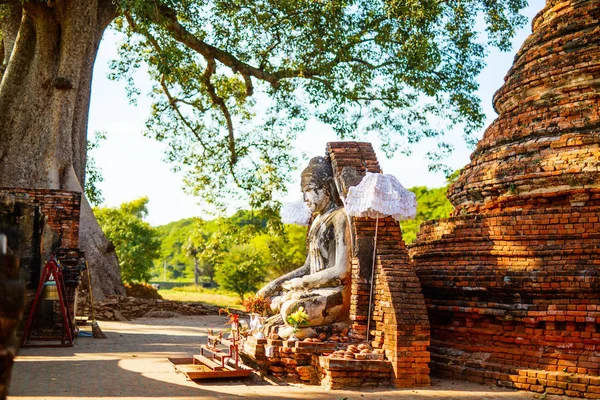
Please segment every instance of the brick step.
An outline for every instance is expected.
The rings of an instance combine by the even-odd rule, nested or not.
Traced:
[[[432,352],[430,366],[433,374],[438,376],[445,377],[463,379],[474,382],[496,385],[543,393],[595,399],[600,399],[600,376],[591,375],[518,368],[496,363],[481,361],[464,361],[453,357],[436,354]]]
[[[488,362],[481,360],[461,360],[451,356],[447,356],[435,353],[437,349],[431,346],[431,360],[444,365],[450,365],[480,370],[497,372],[503,374],[508,378],[509,375],[517,374],[518,369],[514,367],[492,362]]]
[[[201,364],[205,365],[210,368],[216,371],[217,370],[223,370],[224,366],[207,357],[203,355],[198,354],[193,356],[193,358]]]

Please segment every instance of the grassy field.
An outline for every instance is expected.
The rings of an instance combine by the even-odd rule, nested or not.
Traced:
[[[164,299],[191,302],[203,302],[222,307],[229,307],[233,309],[241,309],[243,308],[237,295],[218,289],[208,289],[191,285],[189,286],[172,288],[172,289],[164,289],[159,290],[159,293]]]

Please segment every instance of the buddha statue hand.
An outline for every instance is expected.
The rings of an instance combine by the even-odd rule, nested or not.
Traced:
[[[303,279],[301,278],[294,278],[290,280],[283,283],[282,286],[283,289],[288,291],[291,290],[299,290],[303,288]]]

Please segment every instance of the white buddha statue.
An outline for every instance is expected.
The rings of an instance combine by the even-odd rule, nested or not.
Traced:
[[[313,214],[313,219],[307,237],[308,252],[305,264],[301,267],[272,281],[259,291],[258,295],[271,299],[271,309],[276,315],[270,318],[265,325],[270,326],[284,325],[288,315],[294,312],[302,305],[309,317],[306,327],[317,327],[347,321],[350,301],[350,278],[351,274],[350,251],[350,233],[348,227],[348,221],[344,208],[338,205],[339,198],[333,177],[331,164],[322,157],[314,157],[310,162],[308,167],[302,172],[301,185],[305,202]]]

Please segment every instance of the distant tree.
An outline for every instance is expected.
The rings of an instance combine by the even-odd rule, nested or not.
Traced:
[[[285,225],[282,235],[262,234],[255,237],[251,242],[258,250],[268,266],[268,275],[271,279],[283,275],[302,266],[306,259],[306,240],[307,228],[296,225]]]
[[[200,247],[201,251],[198,253],[197,257],[200,263],[200,272],[205,276],[209,277],[210,283],[214,283],[215,274],[219,265],[223,264],[224,260],[229,256],[228,251],[230,244],[230,238],[220,232],[217,232],[205,238]]]
[[[194,263],[193,269],[194,275],[194,283],[197,285],[199,282],[199,277],[200,273],[199,266],[198,254],[200,250],[200,245],[199,240],[195,240],[191,235],[186,242],[182,247],[182,249],[187,255],[193,259]]]
[[[216,279],[220,286],[235,293],[239,296],[240,302],[243,302],[245,293],[256,292],[265,280],[266,276],[266,265],[263,259],[259,253],[248,244],[243,246],[236,246],[230,249],[222,263],[217,266]]]
[[[146,282],[152,277],[151,272],[153,260],[159,257],[160,242],[158,232],[143,220],[147,215],[147,209],[148,197],[141,198],[124,204],[117,208],[95,208],[94,212],[103,231],[109,240],[114,244],[121,270],[122,279],[126,282],[142,281]]]
[[[188,277],[193,276],[193,260],[183,251],[183,247],[187,241],[189,236],[194,232],[196,225],[196,218],[187,218],[164,225],[156,227],[161,242],[160,257],[155,263],[153,271],[153,275],[162,277],[164,273],[165,265],[169,276],[172,269],[168,266],[184,264],[183,276]]]
[[[168,265],[167,267],[168,275],[171,279],[178,280],[182,279],[184,281],[187,277],[186,270],[186,266],[184,263],[178,262],[177,263]]]
[[[190,257],[194,260],[194,280],[197,285],[200,277],[198,276],[203,275],[208,277],[211,284],[214,283],[215,269],[216,265],[222,262],[227,246],[227,240],[219,233],[211,233],[205,229],[206,225],[204,221],[198,220],[194,229],[188,237],[186,243],[182,246],[182,250]]]
[[[452,204],[447,199],[446,194],[448,186],[430,189],[424,186],[410,188],[409,190],[416,194],[417,198],[417,214],[415,219],[400,222],[404,241],[408,244],[412,243],[415,239],[420,226],[424,222],[435,219],[447,218],[450,214],[453,208]]]
[[[104,181],[102,174],[102,170],[96,164],[95,158],[91,156],[90,151],[98,148],[101,141],[106,139],[106,132],[97,131],[92,138],[89,139],[87,143],[87,148],[88,154],[85,172],[86,176],[86,179],[84,187],[84,191],[87,198],[91,205],[98,206],[104,202],[104,198],[102,192],[98,186],[98,184]]]

